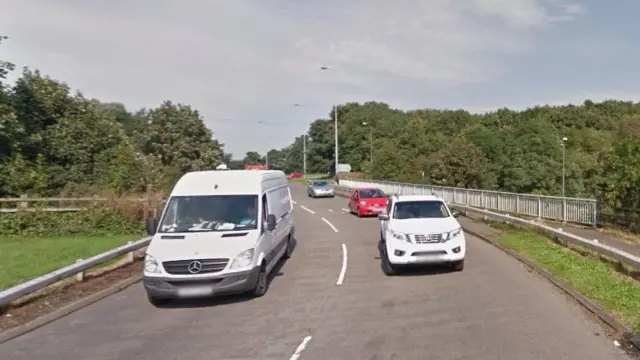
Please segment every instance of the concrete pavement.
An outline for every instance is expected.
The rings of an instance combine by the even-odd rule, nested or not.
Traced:
[[[420,273],[388,278],[381,272],[378,249],[379,225],[377,219],[361,219],[340,210],[346,207],[346,198],[309,199],[304,192],[304,185],[291,184],[296,203],[294,214],[297,226],[298,246],[291,259],[279,268],[266,297],[246,301],[236,298],[214,301],[189,302],[170,308],[157,309],[147,303],[142,285],[137,285],[91,306],[0,346],[0,359],[30,360],[113,359],[133,360],[138,359],[289,359],[314,360],[461,359],[468,358],[492,360],[507,359],[601,360],[626,359],[623,354],[601,335],[603,329],[581,314],[580,310],[546,282],[525,270],[517,261],[477,239],[469,238],[467,265],[461,273]]]

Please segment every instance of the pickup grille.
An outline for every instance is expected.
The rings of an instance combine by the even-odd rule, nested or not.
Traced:
[[[219,272],[225,268],[229,261],[229,259],[223,258],[214,258],[212,259],[196,259],[172,261],[163,262],[162,264],[166,272],[173,275],[209,274]],[[192,265],[193,262],[197,262],[201,265],[198,268],[197,264]],[[201,269],[198,271],[193,271],[199,268]],[[192,270],[190,272],[190,265]]]
[[[442,233],[435,233],[433,234],[415,234],[414,236],[414,240],[416,244],[422,244],[437,243],[442,241]]]

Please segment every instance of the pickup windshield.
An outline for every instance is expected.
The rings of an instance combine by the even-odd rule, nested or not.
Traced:
[[[408,219],[431,218],[445,218],[451,216],[445,205],[442,201],[404,201],[396,203],[393,219]]]
[[[175,196],[170,199],[160,223],[159,233],[186,232],[223,231],[253,230],[258,228],[257,218],[258,196],[254,195],[214,195],[210,196]]]

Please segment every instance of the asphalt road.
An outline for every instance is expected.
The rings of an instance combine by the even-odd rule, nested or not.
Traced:
[[[385,277],[380,270],[378,255],[379,225],[377,219],[361,219],[342,211],[347,199],[308,199],[301,185],[293,185],[298,245],[291,259],[279,269],[266,296],[250,300],[235,297],[222,300],[190,302],[159,309],[148,304],[142,286],[137,285],[28,334],[0,345],[0,359],[22,360],[103,359],[205,359],[398,360],[427,359],[546,360],[605,360],[626,358],[602,333],[600,326],[582,315],[581,310],[545,281],[530,273],[515,260],[480,240],[469,237],[465,271],[458,273],[431,271],[395,277]]]

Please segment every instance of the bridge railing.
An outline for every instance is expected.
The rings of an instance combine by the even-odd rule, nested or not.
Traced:
[[[449,203],[513,214],[572,223],[596,226],[598,208],[596,199],[561,197],[482,190],[415,184],[373,180],[357,180],[339,179],[339,185],[354,188],[366,186],[378,187],[386,193],[427,195],[434,194]]]

